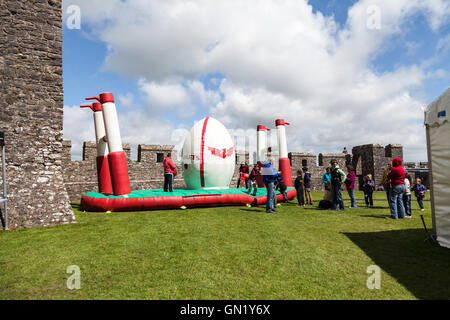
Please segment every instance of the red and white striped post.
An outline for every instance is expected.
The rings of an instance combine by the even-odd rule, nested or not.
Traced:
[[[97,100],[102,104],[103,118],[109,150],[108,158],[112,181],[114,193],[115,196],[130,194],[131,190],[129,179],[126,156],[123,150],[117,113],[114,98],[112,93],[101,93],[99,96],[89,97],[85,100]]]
[[[81,108],[90,108],[94,113],[94,119],[96,139],[97,153],[96,163],[97,165],[98,187],[100,193],[113,193],[113,189],[110,172],[108,157],[108,146],[105,140],[106,134],[105,130],[101,103],[97,102],[89,105],[82,105]]]
[[[284,182],[288,187],[292,187],[292,177],[291,172],[290,159],[288,158],[287,145],[285,126],[290,124],[286,122],[282,119],[277,119],[275,123],[277,128],[277,132],[279,151],[279,169],[282,173],[282,177]]]
[[[266,160],[267,152],[267,131],[271,130],[263,125],[258,125],[257,128],[257,143],[256,162],[258,163],[262,162]],[[261,176],[260,175],[258,180],[257,178],[258,187],[260,188],[264,187],[264,183]]]

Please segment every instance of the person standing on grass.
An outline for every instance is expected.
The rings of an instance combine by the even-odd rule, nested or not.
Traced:
[[[290,201],[288,200],[286,190],[287,192],[287,187],[282,178],[281,174],[279,172],[277,179],[276,190],[280,190],[281,193],[283,197],[283,201],[286,202]]]
[[[176,176],[177,172],[177,171],[176,167],[171,158],[171,154],[169,152],[166,157],[163,161],[164,175],[164,192],[173,192],[173,184],[174,176]]]
[[[253,196],[256,196],[257,191],[258,187],[257,180],[260,175],[260,172],[258,164],[255,164],[249,176],[249,185],[248,192],[250,195],[253,188]]]
[[[365,199],[366,207],[370,207],[373,208],[373,194],[375,187],[375,182],[372,178],[372,176],[373,175],[369,174],[368,175],[364,177],[364,181],[363,185],[364,195]]]
[[[307,170],[309,169],[305,167],[303,170],[305,172],[304,177],[304,186],[306,202],[306,205],[312,205],[311,190],[311,173]]]
[[[332,209],[336,211],[339,204],[340,211],[341,210],[345,210],[344,202],[342,196],[342,185],[345,181],[346,179],[346,175],[339,167],[337,160],[333,160],[330,162],[331,166],[331,189],[333,201],[333,205]]]
[[[248,189],[249,187],[249,174],[250,172],[249,167],[247,163],[244,163],[243,173],[244,173],[245,188]]]
[[[384,169],[383,174],[380,185],[384,188],[383,189],[386,193],[388,203],[390,206],[390,196],[391,182],[388,178],[388,174],[391,172],[392,168],[392,164],[390,163],[386,166],[388,167]]]
[[[351,202],[350,208],[355,208],[357,207],[356,200],[354,194],[355,185],[356,177],[353,166],[351,165],[347,165],[347,171],[348,173],[346,177],[345,183],[348,194],[350,198]]]
[[[404,183],[405,177],[405,171],[402,166],[402,159],[398,157],[392,160],[392,168],[390,172],[387,177],[391,182],[390,195],[390,206],[391,214],[390,218],[395,219],[401,218],[402,220],[405,216],[405,210],[403,202],[403,195],[405,191],[405,187]]]
[[[405,218],[411,218],[411,176],[408,174],[406,174],[405,183],[404,181],[405,188],[405,192],[403,196],[403,201],[405,209]]]
[[[262,168],[261,172],[262,178],[263,176],[263,181],[266,187],[267,193],[266,212],[269,213],[274,213],[278,211],[275,208],[276,195],[275,194],[274,184],[278,175],[278,173],[274,171],[274,170],[270,161],[265,161]]]
[[[327,167],[325,172],[322,177],[322,181],[324,184],[324,189],[330,191],[329,186],[330,185],[329,182],[331,182],[331,168]]]
[[[243,171],[244,165],[245,164],[241,163],[239,169],[239,175],[237,180],[237,184],[236,188],[240,188],[241,183],[241,179]]]
[[[416,178],[416,182],[411,191],[414,191],[417,201],[422,212],[424,209],[423,201],[425,197],[426,191],[427,193],[427,189],[422,183],[422,182],[421,178]]]
[[[305,206],[304,196],[303,191],[304,193],[303,174],[303,173],[301,169],[300,168],[297,172],[297,177],[294,183],[295,188],[297,193],[298,206]]]

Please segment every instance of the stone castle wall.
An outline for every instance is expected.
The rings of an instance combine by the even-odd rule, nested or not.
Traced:
[[[16,1],[0,0],[0,131],[5,132],[9,224],[11,229],[35,226],[45,226],[71,222],[75,220],[69,201],[62,175],[62,155],[63,93],[62,70],[62,31],[61,2],[52,0],[44,1]]]

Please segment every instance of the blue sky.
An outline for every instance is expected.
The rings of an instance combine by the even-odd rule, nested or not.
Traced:
[[[450,25],[444,1],[434,1],[428,5],[411,0],[394,5],[388,1],[336,0],[287,1],[282,5],[277,1],[266,1],[265,8],[256,1],[241,2],[231,1],[218,10],[199,0],[195,10],[178,1],[170,1],[163,5],[159,1],[112,2],[64,0],[64,9],[73,4],[81,7],[81,29],[67,29],[67,13],[63,31],[63,58],[64,100],[66,115],[64,131],[65,138],[73,141],[75,158],[79,157],[82,140],[93,140],[93,128],[86,110],[75,110],[85,97],[107,91],[115,93],[124,143],[182,143],[182,136],[197,120],[212,115],[225,124],[237,136],[253,135],[254,127],[260,123],[271,125],[272,119],[287,117],[295,123],[290,129],[289,150],[294,151],[338,152],[342,147],[368,143],[404,143],[407,160],[418,161],[426,159],[421,107],[430,103],[449,87],[450,79]],[[373,2],[380,8],[381,30],[366,30],[362,25],[368,17],[366,9]],[[338,130],[344,123],[349,130]],[[295,34],[289,35],[291,29],[299,30]],[[87,123],[80,130],[79,121]],[[272,12],[275,17],[263,15],[267,12]],[[364,108],[372,110],[369,115]],[[386,129],[379,133],[380,126]]]

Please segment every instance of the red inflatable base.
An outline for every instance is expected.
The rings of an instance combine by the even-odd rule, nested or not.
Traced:
[[[290,159],[288,158],[280,158],[279,161],[279,171],[281,171],[283,180],[287,187],[292,187],[292,179],[291,172]]]
[[[116,212],[123,211],[143,211],[163,209],[178,209],[183,206],[188,208],[203,207],[238,206],[249,204],[253,206],[266,204],[267,199],[267,195],[254,197],[243,193],[217,193],[213,194],[177,195],[141,197],[108,198],[103,197],[83,196],[81,200],[81,207],[87,211],[101,212],[110,211]],[[296,190],[292,189],[286,192],[288,199],[291,200],[296,197]],[[283,195],[277,192],[277,201],[283,201]]]
[[[113,189],[110,172],[108,157],[106,156],[98,156],[97,159],[97,170],[98,180],[99,192],[102,193],[113,193]]]
[[[114,193],[116,196],[130,194],[131,192],[127,164],[126,156],[124,152],[112,152],[108,154],[108,158],[110,169],[112,183],[113,185]]]

